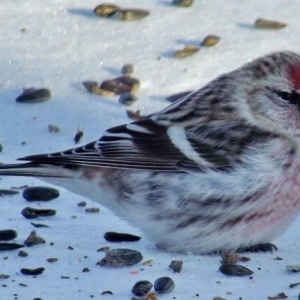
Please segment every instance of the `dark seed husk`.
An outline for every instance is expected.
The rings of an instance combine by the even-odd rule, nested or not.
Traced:
[[[16,98],[17,103],[18,102],[27,103],[34,103],[43,102],[51,98],[51,93],[48,89],[44,88],[37,89],[33,88],[28,88],[30,89],[25,89],[21,95]]]
[[[173,0],[173,5],[185,7],[189,7],[193,4],[194,0]]]
[[[142,19],[146,17],[150,14],[150,11],[146,10],[138,9],[123,9],[119,11],[119,17],[121,20],[128,21],[138,20]]]
[[[104,234],[104,239],[110,242],[122,242],[126,241],[129,242],[138,241],[142,238],[140,237],[135,235],[124,233],[112,232],[108,232]]]
[[[11,189],[0,189],[0,196],[14,195],[19,193],[18,191]]]
[[[28,247],[30,247],[41,243],[45,243],[45,240],[41,237],[36,234],[36,231],[32,231],[28,237],[25,241],[24,244]]]
[[[176,273],[180,273],[182,269],[183,262],[182,260],[178,261],[180,260],[173,260],[169,266],[169,268],[173,270],[175,274]]]
[[[86,207],[85,212],[90,213],[99,213],[100,211],[101,210],[97,207],[90,207],[92,208],[87,208]]]
[[[135,283],[131,291],[135,296],[139,296],[141,297],[145,295],[152,289],[153,285],[152,283],[146,280],[142,280]]]
[[[39,223],[35,223],[31,222],[30,224],[37,228],[47,228],[50,226],[43,224]]]
[[[7,251],[14,250],[24,247],[24,245],[13,243],[0,243],[0,251],[4,251],[9,250]]]
[[[94,13],[102,17],[110,17],[117,13],[121,8],[115,4],[105,3],[106,4],[102,4],[98,5],[94,10]]]
[[[31,202],[36,201],[49,201],[59,197],[60,195],[59,191],[58,190],[53,188],[40,186],[35,186],[37,187],[31,187],[27,188],[24,190],[22,195],[26,200]]]
[[[42,217],[54,216],[56,214],[56,210],[52,209],[37,209],[29,207],[27,207],[23,209],[21,213],[25,218],[30,219]]]
[[[110,91],[117,95],[120,95],[126,92],[134,92],[138,90],[140,83],[141,82],[137,79],[129,76],[122,76],[117,78],[109,80],[106,80],[101,83],[100,88],[101,89]]]
[[[233,276],[248,276],[253,274],[254,272],[251,270],[241,265],[235,264],[224,264],[219,267],[220,272],[224,274],[224,275]]]
[[[1,240],[4,241],[11,240],[17,237],[17,232],[14,230],[9,229],[7,230],[0,230],[0,242]]]
[[[175,102],[180,99],[188,95],[194,91],[185,91],[187,92],[183,92],[171,95],[166,98],[168,101],[172,103]]]
[[[19,250],[18,256],[21,257],[27,257],[28,255],[29,254],[25,251],[21,250],[20,252]]]
[[[261,29],[281,29],[287,26],[287,24],[285,23],[280,22],[271,20],[263,19],[264,18],[260,18],[256,20],[254,26]]]
[[[141,253],[135,250],[129,249],[112,249],[107,251],[105,256],[98,264],[101,266],[105,266],[118,268],[122,267],[129,266],[136,264],[142,261],[143,258]]]
[[[40,267],[39,268],[33,269],[22,268],[20,271],[23,275],[39,275],[43,273],[45,269],[46,268]]]
[[[124,105],[129,106],[137,100],[137,97],[133,94],[129,92],[126,92],[122,94],[119,99],[119,102]]]
[[[208,35],[208,36],[204,38],[204,39],[200,45],[203,46],[208,47],[212,47],[216,45],[220,40],[220,37],[215,35]]]
[[[159,293],[166,293],[170,292],[175,288],[175,284],[173,280],[169,277],[161,277],[157,279],[156,279],[154,283],[154,290]]]
[[[200,48],[193,45],[188,45],[186,46],[181,50],[176,51],[173,56],[176,58],[185,58],[193,55],[199,51],[200,49]]]

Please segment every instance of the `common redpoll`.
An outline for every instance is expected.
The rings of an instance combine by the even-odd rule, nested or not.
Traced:
[[[232,72],[222,75],[202,88],[185,96],[162,111],[135,122],[108,129],[100,139],[84,146],[62,152],[29,156],[20,159],[28,162],[12,165],[0,165],[0,175],[12,175],[35,176],[97,201],[139,227],[161,247],[169,251],[186,251],[196,253],[208,253],[221,250],[233,250],[271,241],[286,230],[299,213],[300,207],[300,56],[290,52],[278,52],[257,59]]]

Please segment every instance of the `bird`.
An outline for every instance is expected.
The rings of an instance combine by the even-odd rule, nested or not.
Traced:
[[[20,163],[0,165],[0,176],[33,176],[49,183],[54,184],[98,202],[140,229],[163,251],[200,254],[237,250],[258,245],[268,245],[287,230],[300,213],[300,55],[289,51],[277,51],[252,60],[238,68],[221,75],[202,87],[184,96],[161,111],[144,117],[140,120],[110,128],[96,141],[64,151],[26,156],[19,159]]]

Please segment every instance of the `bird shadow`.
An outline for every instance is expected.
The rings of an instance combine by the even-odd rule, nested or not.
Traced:
[[[68,7],[67,12],[74,15],[77,15],[90,18],[95,18],[93,19],[99,18],[93,11],[93,10],[85,8],[69,8]]]
[[[255,28],[253,24],[245,23],[236,23],[237,26],[243,29],[254,30]]]

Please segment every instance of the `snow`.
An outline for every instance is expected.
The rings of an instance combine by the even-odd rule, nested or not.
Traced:
[[[128,22],[97,17],[92,11],[99,2],[83,0],[37,0],[19,1],[2,0],[0,6],[0,139],[4,148],[0,155],[1,162],[14,162],[16,158],[30,154],[61,150],[75,146],[73,139],[78,127],[85,132],[81,144],[97,139],[109,127],[130,121],[126,114],[126,107],[118,103],[117,98],[106,98],[88,93],[82,85],[82,81],[93,80],[98,82],[119,76],[121,68],[125,63],[134,63],[134,75],[141,80],[141,87],[137,94],[139,99],[129,109],[140,110],[143,115],[160,110],[168,105],[165,96],[175,93],[198,88],[223,72],[227,72],[256,57],[277,50],[300,50],[299,0],[236,0],[226,1],[216,0],[196,1],[191,8],[175,8],[166,0],[114,0],[115,3],[125,8],[132,7],[151,10],[151,14],[143,20]],[[57,216],[32,221],[49,225],[49,228],[36,228],[37,233],[45,239],[47,243],[23,249],[30,254],[24,258],[18,256],[18,250],[0,252],[1,268],[0,273],[9,275],[9,279],[0,279],[0,298],[24,300],[38,298],[45,300],[73,299],[130,299],[132,295],[130,291],[136,281],[145,279],[153,282],[160,276],[170,276],[176,283],[174,291],[164,295],[158,295],[158,299],[213,299],[216,295],[228,299],[266,299],[283,291],[290,299],[297,299],[300,287],[289,288],[290,283],[299,282],[299,275],[286,272],[286,265],[299,263],[299,218],[287,232],[275,242],[279,250],[270,254],[257,253],[247,255],[252,259],[244,265],[255,271],[252,277],[228,277],[218,272],[220,256],[201,256],[166,253],[159,250],[138,230],[97,204],[60,188],[61,197],[50,202],[28,203],[20,195],[0,197],[0,229],[17,229],[18,235],[15,242],[22,243],[34,228],[20,213],[25,206],[57,209]],[[96,264],[105,254],[96,250],[105,246],[116,248],[131,248],[140,251],[146,260],[153,259],[152,265],[139,265],[118,269],[100,267]],[[215,48],[205,49],[187,59],[173,59],[170,54],[188,44],[198,45],[207,34],[221,35],[221,42]],[[45,103],[35,104],[16,103],[15,99],[25,87],[48,87],[52,93],[52,98]],[[143,236],[140,242],[111,244],[102,238],[106,231],[127,232]],[[252,25],[260,17],[288,23],[286,28],[275,31],[254,29]],[[46,184],[32,178],[3,178],[0,188],[25,185],[38,186]],[[44,274],[35,277],[22,275],[19,269],[45,267]],[[183,260],[183,271],[176,275],[167,267],[173,259]],[[76,204],[83,200],[88,202],[87,207],[100,207],[100,213],[89,214]],[[58,125],[62,130],[58,133],[48,132],[48,124]],[[51,257],[59,258],[57,262],[50,263],[45,260]],[[102,291],[112,290],[113,295],[101,295]],[[87,266],[91,272],[81,272]]]

